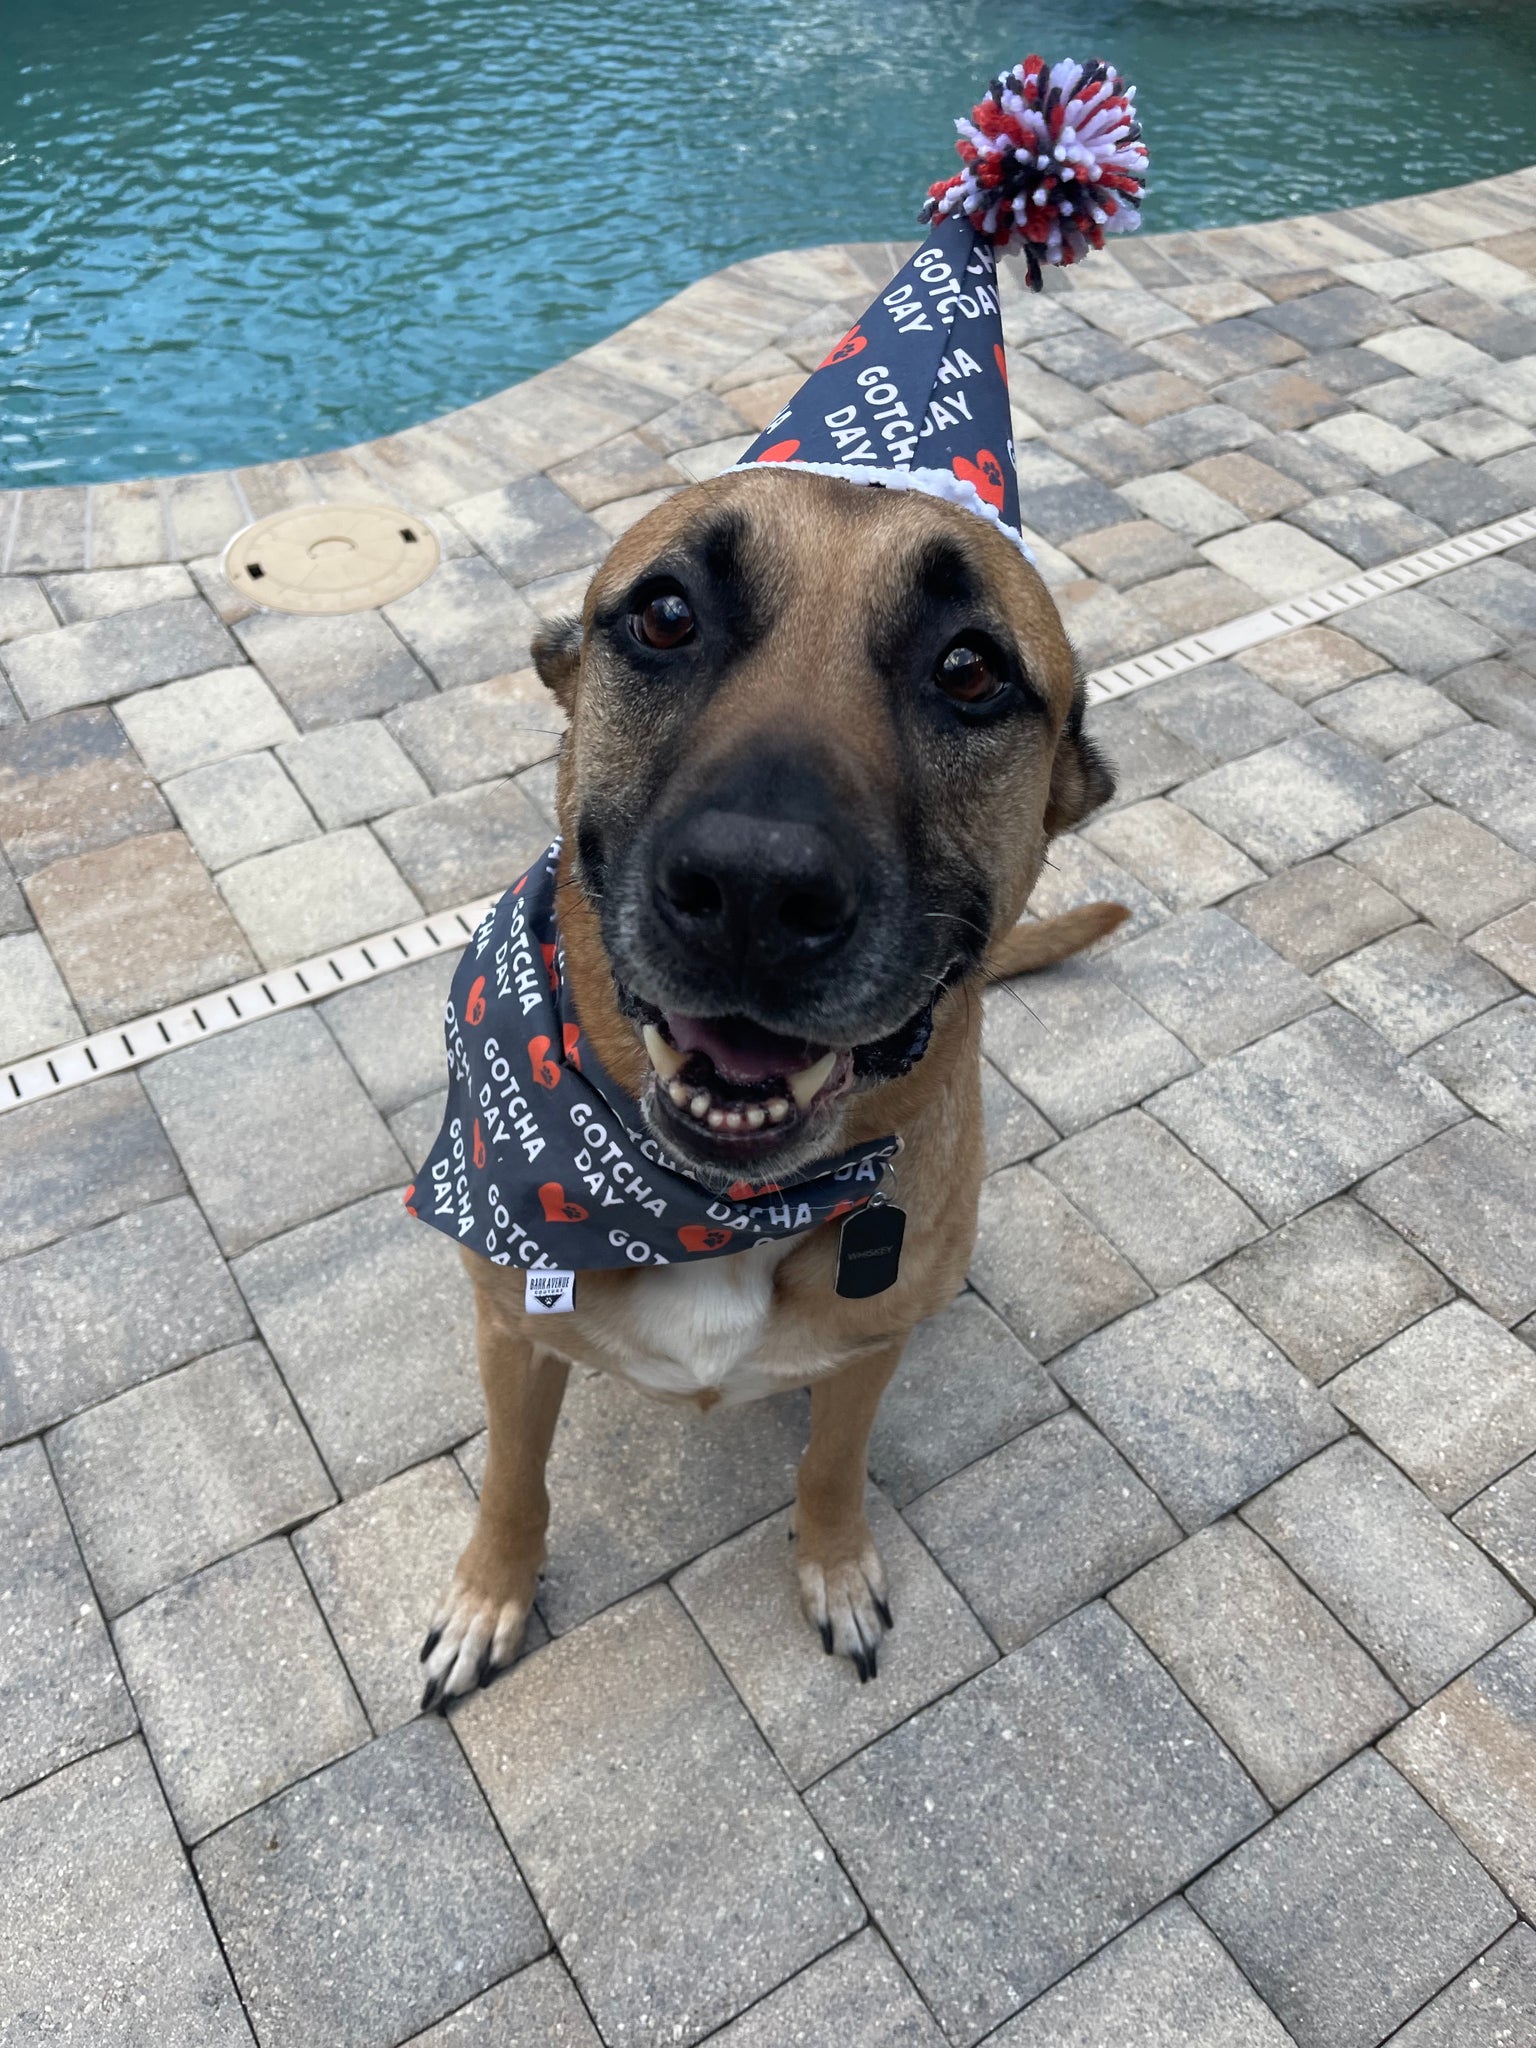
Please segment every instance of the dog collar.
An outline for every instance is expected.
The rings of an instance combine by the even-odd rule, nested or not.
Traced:
[[[559,839],[484,917],[458,963],[444,1015],[450,1092],[442,1129],[405,1201],[410,1214],[490,1260],[551,1277],[715,1257],[798,1234],[862,1208],[878,1190],[900,1140],[884,1137],[779,1181],[737,1182],[722,1196],[703,1188],[647,1132],[636,1101],[609,1076],[584,1036],[567,987],[555,915]],[[902,1072],[921,1054],[931,1027],[931,1010],[913,1027],[862,1051]]]

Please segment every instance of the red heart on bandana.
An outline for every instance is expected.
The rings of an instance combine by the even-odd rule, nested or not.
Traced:
[[[856,323],[817,367],[825,368],[851,358],[864,350],[867,345],[867,340]]]
[[[473,983],[467,996],[465,1008],[465,1022],[471,1026],[477,1026],[483,1021],[486,1007],[484,995],[485,977],[480,975]]]
[[[686,1225],[679,1228],[677,1235],[686,1250],[693,1253],[703,1253],[721,1249],[734,1241],[736,1233],[726,1228],[701,1225]]]
[[[554,943],[541,943],[540,949],[544,960],[547,978],[552,989],[558,986],[558,973],[556,963],[556,947]]]
[[[801,445],[799,439],[788,439],[774,444],[764,451],[755,459],[759,462],[780,462],[789,460],[797,453]]]
[[[846,1199],[842,1199],[837,1202],[828,1214],[827,1221],[836,1220],[858,1208],[862,1204]]]
[[[1008,374],[1006,360],[1003,347],[1000,343],[994,343],[993,348],[994,356],[998,371],[1006,387],[1008,382]]]
[[[413,1183],[405,1190],[403,1201],[408,1213],[415,1217],[419,1216],[412,1199],[415,1193],[415,1184]]]
[[[770,1181],[758,1185],[743,1179],[731,1184],[727,1191],[729,1198],[738,1201],[750,1200],[753,1196],[781,1193],[780,1184]]]
[[[525,872],[512,886],[512,892],[514,895],[519,894],[523,891],[527,882],[530,871]]]
[[[587,1209],[568,1199],[562,1186],[557,1181],[541,1184],[538,1191],[546,1220],[550,1222],[582,1222],[587,1220],[589,1213]]]
[[[554,1089],[560,1080],[560,1067],[547,1057],[552,1041],[543,1035],[532,1038],[527,1044],[533,1082],[545,1088]]]
[[[563,1042],[565,1061],[580,1071],[581,1067],[581,1060],[579,1047],[580,1027],[573,1023],[565,1023],[563,1027]]]
[[[951,466],[957,478],[971,483],[983,499],[999,511],[1003,508],[1005,496],[1005,482],[1002,467],[997,458],[990,450],[983,449],[978,452],[974,463],[963,457],[953,458]]]
[[[477,1117],[473,1122],[472,1139],[472,1158],[476,1169],[483,1169],[486,1163],[486,1149],[481,1129],[480,1121]]]

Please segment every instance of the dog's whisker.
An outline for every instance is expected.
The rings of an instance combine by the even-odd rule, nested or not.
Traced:
[[[990,986],[996,987],[1008,993],[1026,1012],[1042,1031],[1046,1029],[1043,1022],[1027,1003],[1010,981],[1004,978],[992,975],[983,976]]]

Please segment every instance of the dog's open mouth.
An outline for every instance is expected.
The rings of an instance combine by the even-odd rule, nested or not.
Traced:
[[[789,1134],[844,1092],[853,1078],[853,1053],[777,1034],[743,1017],[699,1019],[674,1012],[658,1012],[643,1025],[644,1045],[657,1076],[658,1094],[670,1103],[679,1123],[700,1127],[718,1141],[754,1150]]]

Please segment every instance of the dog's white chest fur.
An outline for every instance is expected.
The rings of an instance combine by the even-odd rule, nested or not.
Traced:
[[[623,1334],[622,1374],[654,1393],[690,1396],[713,1390],[726,1405],[755,1399],[786,1385],[782,1364],[776,1373],[768,1354],[768,1327],[773,1305],[775,1268],[798,1241],[792,1238],[763,1243],[750,1252],[647,1269],[635,1274],[625,1292],[626,1328]]]

